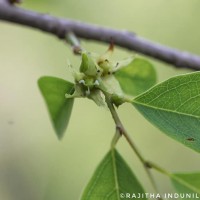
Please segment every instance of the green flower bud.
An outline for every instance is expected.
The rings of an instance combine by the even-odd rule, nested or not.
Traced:
[[[93,77],[97,76],[98,72],[98,67],[96,63],[91,56],[87,53],[83,53],[82,56],[82,60],[80,68],[80,72],[84,73],[87,76],[93,76]]]

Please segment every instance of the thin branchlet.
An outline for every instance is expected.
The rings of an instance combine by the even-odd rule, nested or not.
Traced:
[[[38,13],[33,11],[27,10],[6,4],[4,0],[0,0],[0,20],[8,21],[22,25],[38,29],[43,31],[57,36],[62,39],[65,39],[65,37],[68,32],[72,32],[78,37],[85,39],[98,41],[108,43],[110,44],[111,38],[115,45],[143,54],[167,63],[179,68],[186,68],[196,70],[200,70],[200,57],[196,55],[187,52],[183,52],[145,39],[131,32],[123,30],[118,30],[99,26],[74,20],[55,17],[46,14]],[[78,52],[75,47],[75,52]]]

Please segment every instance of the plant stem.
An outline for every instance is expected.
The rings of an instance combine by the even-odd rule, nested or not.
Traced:
[[[116,128],[116,131],[111,143],[111,149],[114,149],[117,143],[121,136],[121,134],[119,130],[119,129]]]
[[[155,191],[158,192],[158,190],[152,175],[150,171],[151,166],[143,157],[130,137],[123,125],[116,111],[114,106],[111,102],[109,95],[108,95],[105,93],[104,92],[106,102],[110,111],[114,121],[115,121],[116,127],[116,131],[117,129],[119,133],[124,136],[131,147],[143,165],[146,172]],[[116,134],[113,139],[114,142],[115,141]],[[113,147],[113,142],[111,146]]]
[[[177,50],[148,40],[137,35],[132,32],[129,32],[125,30],[119,30],[108,28],[103,27],[70,19],[66,19],[60,18],[45,14],[36,12],[29,10],[24,9],[4,3],[7,0],[0,0],[0,20],[11,22],[44,31],[44,32],[52,34],[62,39],[65,38],[66,33],[70,31],[74,32],[79,38],[94,40],[99,42],[110,43],[111,37],[116,45],[157,59],[164,62],[174,65],[174,67],[191,69],[198,70],[200,69],[200,57],[187,52],[182,52]]]
[[[66,40],[71,46],[74,54],[79,55],[81,55],[82,49],[82,48],[80,44],[79,40],[73,32],[68,32],[66,35]]]
[[[159,172],[169,177],[173,176],[172,175],[172,174],[159,166],[151,162],[147,162],[150,167]]]

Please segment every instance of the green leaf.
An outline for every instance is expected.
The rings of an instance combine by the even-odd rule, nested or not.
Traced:
[[[92,178],[86,188],[82,196],[81,200],[103,200],[101,199],[117,200],[124,199],[122,195],[122,193],[125,195],[129,193],[132,195],[133,194],[143,193],[144,195],[144,191],[142,187],[135,176],[122,158],[116,150],[112,150],[108,152],[108,153],[97,168]],[[147,199],[145,198],[140,198],[143,199]]]
[[[180,198],[183,199],[192,199],[190,200],[196,199],[196,194],[200,199],[200,173],[194,173],[186,174],[182,173],[178,173],[176,174],[172,174],[171,176],[171,180],[177,192],[181,193],[185,193],[186,196],[186,194],[191,195],[193,194],[194,196],[189,197],[191,198],[185,196],[185,198]]]
[[[115,76],[119,82],[122,89],[126,94],[130,95],[135,96],[145,91],[151,87],[156,83],[156,73],[152,64],[146,60],[141,58],[134,58],[128,65],[121,68],[117,71],[115,72]]]
[[[66,93],[72,93],[74,89],[74,85],[71,83],[59,78],[44,76],[46,77],[42,77],[38,80],[38,84],[44,98],[47,105],[48,110],[54,127],[57,135],[60,140],[63,135],[65,130],[66,130],[70,117],[72,109],[73,103],[73,99],[66,99],[65,96]]]
[[[200,152],[200,72],[190,73],[191,74],[182,75],[174,77],[155,86],[143,94],[139,96],[134,99],[133,104],[149,121],[169,136],[180,142],[185,145],[199,152]]]

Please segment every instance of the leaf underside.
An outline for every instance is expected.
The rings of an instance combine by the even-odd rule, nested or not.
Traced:
[[[193,173],[187,174],[181,173],[177,173],[172,175],[171,180],[177,192],[182,193],[184,193],[190,195],[194,194],[194,196],[182,198],[183,199],[189,199],[193,200],[196,199],[196,194],[200,199],[200,173]]]
[[[200,152],[200,72],[190,73],[191,74],[182,75],[174,77],[155,86],[146,92],[141,95],[137,97],[133,100],[133,104],[141,113],[148,120],[166,134],[171,137],[196,151]]]
[[[59,78],[46,76],[42,77],[38,80],[38,84],[45,101],[54,127],[57,135],[59,139],[61,139],[67,127],[70,117],[72,109],[73,103],[73,99],[66,99],[65,96],[66,93],[70,94],[72,93],[74,89],[74,85],[71,83]]]
[[[123,91],[127,94],[133,96],[139,95],[141,93],[145,91],[151,87],[156,83],[156,73],[154,68],[152,64],[146,60],[142,58],[134,58],[128,65],[121,68],[120,70],[116,71],[115,76],[117,80],[118,80]]]
[[[137,194],[138,193],[144,193],[144,191],[142,187],[135,176],[122,158],[116,150],[110,150],[101,162],[100,164],[97,168],[92,178],[86,188],[82,196],[81,200],[101,200],[105,199],[110,200],[119,200],[124,198],[120,198],[120,193],[126,194],[127,193],[133,194],[133,193]]]

